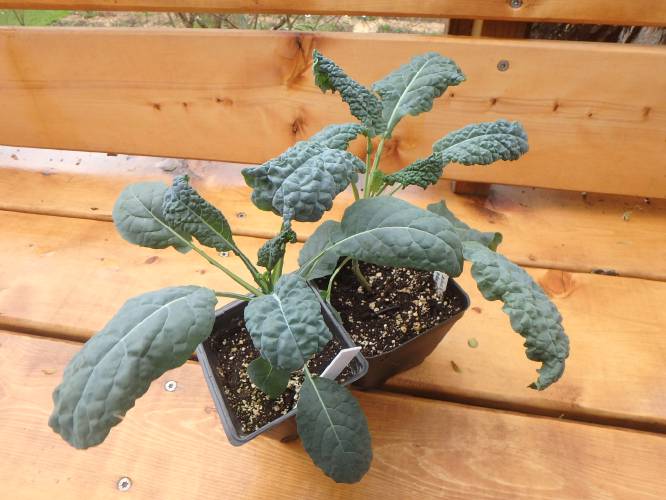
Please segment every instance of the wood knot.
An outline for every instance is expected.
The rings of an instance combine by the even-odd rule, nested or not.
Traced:
[[[157,256],[150,256],[152,257],[148,257],[144,262],[146,264],[151,264],[156,262],[159,261],[159,257]]]
[[[291,126],[291,130],[293,135],[297,135],[303,130],[304,126],[303,120],[301,117],[297,117],[292,123]]]
[[[229,98],[225,97],[216,97],[215,99],[216,103],[221,104],[225,106],[232,106],[233,104],[233,100]]]
[[[539,283],[542,287],[548,296],[561,298],[568,297],[576,289],[576,283],[571,273],[564,271],[550,269],[539,279]]]

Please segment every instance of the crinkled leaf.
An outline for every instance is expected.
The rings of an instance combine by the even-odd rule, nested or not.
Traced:
[[[434,153],[426,158],[417,160],[399,171],[385,177],[384,182],[389,185],[397,183],[405,187],[411,185],[415,185],[425,189],[430,185],[435,185],[439,180],[442,174],[444,166],[444,162],[441,155],[437,153]]]
[[[148,389],[151,382],[167,371],[185,363],[195,349],[210,333],[214,324],[216,298],[213,290],[192,286],[167,288],[137,296],[127,301],[103,329],[89,340],[70,362],[64,371],[63,380],[53,393],[54,409],[48,424],[75,448],[86,448],[100,444],[107,436],[111,428],[120,422],[125,414]]]
[[[351,114],[362,122],[366,127],[370,136],[377,135],[383,129],[382,104],[375,94],[351,78],[338,66],[315,49],[313,55],[313,70],[315,78],[315,84],[324,92],[330,90],[334,93],[339,92],[343,100],[348,104]]]
[[[203,245],[214,248],[218,251],[229,251],[233,249],[233,238],[231,229],[224,215],[215,207],[198,194],[189,184],[189,177],[184,175],[174,177],[172,186],[165,192],[162,209],[165,221],[171,226],[178,229],[182,233],[193,236]]]
[[[318,143],[326,147],[334,149],[345,150],[348,148],[350,142],[356,138],[360,134],[364,132],[364,128],[361,124],[353,123],[346,123],[342,124],[335,124],[327,126],[320,131],[309,138],[308,141]]]
[[[286,225],[278,235],[267,241],[261,246],[258,252],[258,265],[264,267],[270,271],[275,267],[280,259],[284,256],[287,243],[296,243],[296,233],[292,230],[290,225]]]
[[[384,196],[359,200],[347,208],[342,219],[339,232],[334,235],[336,240],[324,254],[331,262],[334,257],[347,256],[378,265],[441,271],[453,277],[458,276],[462,270],[462,244],[452,224],[446,219],[397,198]],[[302,262],[304,275],[309,276],[312,263]]]
[[[504,303],[503,310],[510,318],[512,328],[525,338],[526,354],[529,360],[542,362],[538,378],[530,387],[542,391],[560,378],[565,368],[565,361],[569,354],[569,340],[563,330],[561,316],[555,305],[551,302],[543,290],[524,270],[501,255],[476,242],[464,242],[464,258],[472,262],[471,271],[480,291],[487,300],[500,300]]]
[[[328,148],[316,142],[301,141],[280,155],[258,167],[245,168],[242,172],[248,185],[254,188],[251,199],[257,207],[263,210],[271,210],[287,219],[310,222],[319,220],[325,211],[331,208],[333,199],[352,182],[356,182],[358,178],[357,173],[365,170],[364,163],[349,152]]]
[[[502,119],[494,122],[487,122],[469,125],[459,130],[450,133],[433,145],[433,151],[441,153],[445,162],[455,162],[466,165],[485,165],[500,160],[515,160],[528,151],[527,135],[519,122],[510,122]]]
[[[310,357],[321,350],[331,340],[331,334],[324,321],[318,299],[305,280],[297,274],[289,274],[281,277],[272,294],[259,296],[251,300],[244,310],[245,322],[254,344],[264,358],[274,367],[291,372],[300,369]]]
[[[347,389],[328,379],[316,377],[312,379],[306,377],[300,391],[296,415],[297,429],[303,445],[315,464],[334,480],[340,483],[354,483],[360,480],[369,469],[372,458],[371,440],[366,418],[358,402]]]
[[[494,251],[502,241],[502,234],[498,232],[482,232],[472,228],[455,216],[448,208],[444,200],[437,203],[431,204],[427,206],[427,210],[441,216],[446,218],[453,225],[457,232],[461,241],[476,241]]]
[[[465,76],[457,65],[453,61],[434,52],[429,52],[422,55],[415,57],[409,62],[391,73],[381,80],[373,84],[372,89],[381,97],[384,119],[387,123],[385,136],[390,137],[394,127],[402,117],[408,114],[415,116],[421,113],[431,110],[435,98],[441,96],[448,87],[457,85],[465,80]]]
[[[298,262],[301,267],[312,261],[316,257],[323,251],[330,247],[342,237],[341,234],[340,223],[336,221],[324,221],[308,239],[302,248],[299,254]],[[309,279],[314,279],[330,275],[336,268],[339,256],[334,250],[323,254],[311,268],[308,274]]]
[[[125,240],[138,245],[151,248],[161,249],[171,246],[184,254],[191,249],[188,243],[191,239],[190,235],[180,233],[166,222],[162,210],[163,201],[167,186],[160,182],[143,182],[129,185],[123,191],[118,198],[113,208],[112,217],[117,230]]]
[[[271,398],[274,399],[281,395],[286,389],[290,379],[290,372],[274,368],[268,361],[261,357],[252,360],[247,369],[248,375],[252,383],[260,389],[264,393]]]

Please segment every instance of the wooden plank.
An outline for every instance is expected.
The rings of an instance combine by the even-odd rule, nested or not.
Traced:
[[[68,0],[0,0],[0,7],[26,9],[63,9],[86,10],[213,12],[232,13],[258,13],[355,15],[425,17],[450,17],[457,18],[584,23],[639,25],[666,25],[666,6],[662,0],[634,0],[630,2],[609,2],[602,0],[523,0],[520,7],[514,8],[506,0],[477,0],[473,2],[465,0],[404,0],[397,2],[390,0],[310,0],[306,2],[295,2],[289,0]]]
[[[488,167],[449,166],[445,175],[451,179],[658,197],[666,197],[666,172],[662,166],[666,150],[666,51],[661,47],[392,35],[317,34],[202,30],[48,29],[1,28],[0,32],[0,105],[8,119],[0,121],[0,144],[249,162],[262,162],[330,123],[350,120],[347,109],[337,97],[322,95],[312,82],[309,53],[316,46],[365,84],[373,81],[416,54],[434,49],[455,59],[468,75],[468,82],[450,91],[428,115],[403,120],[386,149],[386,168],[395,169],[429,153],[431,143],[449,131],[473,122],[504,118],[522,120],[530,136],[533,151],[518,163]],[[509,60],[509,71],[497,71],[498,61]]]
[[[238,449],[227,444],[199,367],[192,362],[161,377],[102,445],[84,451],[72,449],[45,425],[52,407],[51,392],[62,376],[62,370],[78,346],[57,341],[0,333],[0,380],[4,381],[0,395],[0,434],[6,466],[0,468],[0,481],[13,498],[117,498],[116,482],[123,476],[132,479],[130,494],[143,498],[212,498],[223,494],[224,498],[298,498],[307,484],[307,499],[390,498],[661,498],[663,483],[662,463],[666,460],[666,436],[519,415],[409,397],[374,393],[357,394],[368,417],[373,440],[374,460],[369,474],[358,485],[337,485],[323,476],[312,464],[297,441],[286,445],[262,437]],[[162,390],[165,380],[177,380],[178,388],[174,393]]]
[[[418,367],[392,380],[390,386],[394,390],[419,393],[438,398],[470,401],[485,405],[617,424],[666,431],[666,376],[663,370],[666,348],[663,326],[666,322],[666,283],[652,281],[531,269],[531,274],[541,282],[561,310],[573,347],[564,379],[544,393],[525,388],[534,377],[537,365],[524,358],[521,337],[511,331],[508,320],[501,311],[499,302],[488,303],[482,299],[468,273],[460,277],[460,283],[470,295],[473,306],[430,358]],[[193,255],[182,256],[173,251],[159,251],[131,246],[116,235],[111,224],[107,222],[0,212],[0,227],[12,237],[0,239],[0,257],[10,265],[0,267],[0,327],[83,340],[102,327],[127,298],[139,293],[169,285],[198,284],[221,290],[241,290],[219,272]],[[242,237],[237,239],[241,247],[254,253],[263,240]],[[285,265],[287,270],[295,267],[298,246],[291,248]],[[236,272],[242,271],[235,259],[222,260]],[[478,340],[479,348],[471,349],[466,343],[471,336]],[[460,372],[453,370],[451,360],[459,367]]]
[[[445,198],[453,211],[473,227],[503,232],[502,252],[521,265],[583,272],[609,270],[620,275],[666,280],[666,261],[663,257],[663,235],[666,228],[666,200],[653,199],[648,204],[641,198],[586,195],[568,192],[495,186],[487,198],[455,196],[451,193],[447,182],[443,181],[426,191],[416,188],[399,195],[422,207]],[[245,185],[240,174],[241,165],[196,161],[180,162],[147,157],[108,156],[102,154],[7,148],[0,148],[0,209],[107,220],[111,220],[111,208],[121,190],[129,183],[144,180],[161,180],[168,183],[173,173],[189,173],[195,186],[227,215],[236,234],[269,238],[279,230],[280,218],[256,209],[249,200],[250,190]],[[337,199],[333,209],[325,217],[339,220],[345,207],[353,200],[344,193]],[[297,223],[295,227],[302,242],[313,232],[317,224]]]

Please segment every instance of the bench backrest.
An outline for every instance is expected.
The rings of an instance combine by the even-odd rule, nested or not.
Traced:
[[[666,47],[528,40],[504,40],[389,34],[339,34],[244,31],[59,28],[1,28],[0,33],[0,144],[206,159],[254,163],[264,161],[329,123],[348,121],[350,116],[338,97],[324,96],[313,84],[310,53],[314,47],[333,58],[353,77],[367,85],[418,53],[433,50],[455,59],[469,80],[448,92],[427,115],[406,119],[397,127],[385,157],[396,168],[427,154],[431,143],[447,132],[469,123],[504,118],[522,121],[530,137],[531,153],[511,166],[476,167],[450,166],[445,171],[446,178],[666,198]],[[0,2],[0,7],[206,11],[290,11],[467,17],[505,19],[666,24],[666,2],[526,1],[516,10],[505,1],[358,1],[322,0],[295,4],[287,0],[231,1],[33,0],[29,2]]]

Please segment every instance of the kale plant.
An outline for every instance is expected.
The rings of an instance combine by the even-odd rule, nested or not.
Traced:
[[[231,298],[248,302],[244,312],[246,327],[261,356],[250,363],[247,371],[252,382],[270,397],[277,397],[286,389],[291,373],[301,371],[304,376],[296,409],[297,428],[303,444],[315,463],[337,482],[356,482],[367,472],[372,458],[371,443],[366,419],[359,404],[348,390],[334,381],[311,374],[307,362],[325,347],[332,337],[321,313],[321,305],[315,293],[299,273],[282,274],[286,246],[297,239],[287,220],[278,234],[263,245],[258,252],[258,267],[243,253],[234,240],[230,226],[222,213],[198,194],[189,184],[187,176],[177,176],[170,187],[160,182],[147,182],[130,185],[122,193],[114,206],[113,219],[119,233],[129,242],[155,249],[174,248],[180,252],[194,251],[249,292],[245,295],[194,286],[171,287],[146,293],[128,300],[102,330],[92,337],[74,357],[64,371],[63,381],[53,393],[54,409],[48,424],[75,448],[87,448],[102,443],[112,428],[121,422],[125,414],[148,389],[151,382],[167,371],[185,363],[199,344],[212,333],[217,297]],[[203,250],[201,246],[236,255],[243,262],[254,282],[250,283]]]
[[[246,181],[253,190],[252,199],[257,207],[282,215],[285,221],[315,221],[330,208],[334,198],[350,184],[356,201],[345,212],[341,221],[327,221],[320,225],[301,250],[299,260],[301,274],[309,279],[330,276],[324,297],[330,297],[332,282],[342,266],[351,260],[354,273],[365,288],[370,288],[357,265],[359,260],[379,265],[437,271],[456,277],[462,272],[464,259],[472,263],[471,272],[483,296],[489,300],[501,300],[514,330],[524,337],[527,357],[542,363],[538,378],[530,387],[543,390],[561,377],[569,351],[569,341],[562,327],[560,314],[539,285],[521,268],[496,252],[503,235],[477,231],[458,219],[442,201],[423,210],[392,196],[409,185],[425,188],[438,182],[447,164],[487,165],[500,160],[517,160],[528,151],[527,135],[520,123],[503,120],[473,124],[447,134],[433,144],[431,154],[389,175],[379,168],[385,144],[402,118],[408,115],[415,116],[431,110],[435,99],[451,87],[466,81],[463,72],[452,60],[433,52],[417,56],[368,88],[353,80],[338,65],[315,50],[313,54],[313,67],[316,85],[323,91],[338,92],[358,122],[330,125],[307,140],[297,143],[281,155],[260,166],[243,170]],[[366,140],[367,150],[365,165],[345,150],[358,135]],[[362,194],[356,186],[357,173],[364,173]]]
[[[187,176],[176,177],[170,187],[156,181],[129,185],[114,205],[113,220],[120,234],[129,242],[154,249],[174,248],[183,254],[192,250],[249,292],[249,296],[195,286],[170,287],[130,298],[102,330],[90,339],[70,362],[53,396],[55,407],[48,424],[76,449],[99,445],[158,376],[185,363],[199,344],[212,333],[217,296],[247,301],[244,316],[247,329],[261,356],[249,364],[248,374],[255,385],[272,398],[284,392],[291,372],[303,372],[304,378],[296,408],[297,426],[303,445],[317,466],[337,482],[358,482],[370,467],[372,452],[366,418],[352,394],[334,381],[311,374],[307,363],[332,339],[316,296],[306,281],[330,275],[328,289],[322,293],[329,298],[334,277],[350,259],[358,279],[367,286],[358,266],[358,260],[380,265],[439,271],[456,278],[462,272],[464,259],[472,262],[471,272],[485,298],[502,301],[513,328],[525,338],[528,359],[543,362],[534,388],[542,390],[560,378],[569,349],[557,309],[527,273],[496,252],[502,235],[476,231],[457,219],[441,201],[424,210],[392,195],[411,184],[425,188],[438,181],[446,164],[484,165],[499,160],[515,160],[527,151],[527,136],[518,122],[500,121],[472,125],[448,134],[433,145],[432,154],[390,175],[379,168],[384,145],[403,116],[427,112],[447,88],[465,81],[464,75],[453,61],[433,52],[415,58],[367,89],[350,78],[335,63],[314,51],[315,83],[324,91],[338,91],[359,123],[331,125],[258,167],[243,169],[246,182],[253,188],[252,200],[257,207],[283,216],[281,231],[260,248],[256,265],[239,249],[225,216],[190,187]],[[331,206],[335,197],[350,186],[357,201],[347,208],[340,222],[327,221],[320,225],[300,251],[298,271],[283,275],[284,257],[288,244],[296,241],[292,221],[318,221]],[[251,282],[226,267],[200,246],[236,255],[247,268]],[[347,151],[351,141],[361,135],[367,142],[366,163]],[[362,194],[357,188],[359,174],[364,174]]]

